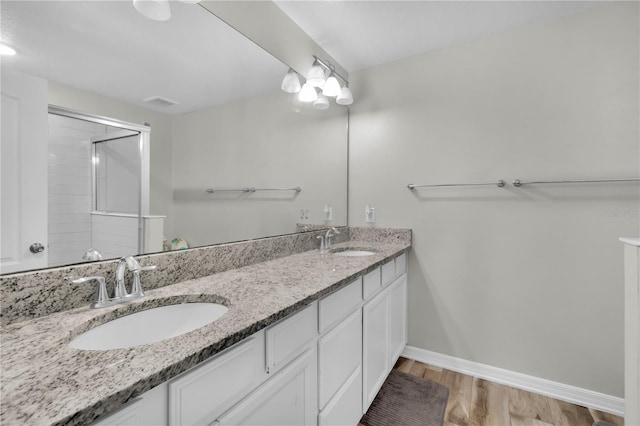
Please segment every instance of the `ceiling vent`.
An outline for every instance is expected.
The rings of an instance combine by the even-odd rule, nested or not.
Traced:
[[[162,107],[164,108],[179,104],[180,103],[164,97],[158,96],[152,96],[147,98],[143,99],[143,102],[151,104],[158,107]]]

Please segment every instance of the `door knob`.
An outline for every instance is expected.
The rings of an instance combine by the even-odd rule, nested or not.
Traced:
[[[35,254],[43,252],[45,249],[44,245],[43,245],[40,243],[34,243],[30,245],[29,250],[33,253]]]

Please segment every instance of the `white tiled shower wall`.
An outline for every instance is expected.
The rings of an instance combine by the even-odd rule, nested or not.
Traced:
[[[91,205],[91,137],[97,135],[106,133],[106,126],[61,116],[49,114],[48,192],[49,248],[49,266],[80,262],[84,252],[92,246]]]

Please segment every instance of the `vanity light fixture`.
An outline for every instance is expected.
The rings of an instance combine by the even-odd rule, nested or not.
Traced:
[[[353,102],[353,97],[351,92],[348,86],[348,84],[346,84],[341,90],[339,95],[338,95],[336,99],[336,103],[340,105],[351,105]]]
[[[0,43],[0,55],[12,56],[16,54],[16,52],[14,49],[7,45]]]
[[[168,21],[171,17],[171,12],[168,0],[133,0],[133,4],[136,10],[146,17],[152,20],[159,21]]]
[[[305,83],[302,87],[300,91],[298,96],[300,101],[303,102],[314,102],[318,97],[316,90],[316,89],[307,83]]]
[[[171,12],[169,2],[169,0],[133,0],[133,4],[136,10],[146,17],[156,21],[168,21],[171,17]],[[190,4],[196,4],[200,2],[200,0],[178,0],[183,3]]]
[[[329,108],[329,104],[328,97],[335,97],[336,104],[343,105],[351,105],[353,102],[353,96],[348,86],[350,82],[335,71],[335,66],[329,62],[320,59],[314,55],[314,61],[311,70],[308,74],[305,82],[300,89],[300,75],[290,67],[284,78],[281,86],[282,90],[288,93],[298,93],[298,99],[302,102],[313,102],[313,106],[317,109],[325,109]],[[325,79],[325,70],[329,72],[329,78]],[[345,84],[342,88],[338,79],[342,80]]]
[[[300,79],[298,73],[291,68],[289,70],[285,76],[282,82],[281,89],[288,93],[296,93],[300,92],[301,88],[301,84]]]
[[[329,107],[329,102],[327,98],[324,94],[321,93],[317,95],[317,98],[313,103],[314,108],[321,110],[328,109]]]
[[[328,96],[335,97],[339,95],[341,91],[341,87],[335,75],[335,71],[332,71],[324,86],[323,91],[323,95]]]
[[[313,87],[323,88],[325,84],[325,76],[323,67],[320,64],[319,60],[316,58],[312,67],[307,75],[307,83]]]

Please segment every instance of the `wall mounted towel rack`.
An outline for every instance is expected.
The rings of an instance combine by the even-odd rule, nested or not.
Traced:
[[[244,188],[231,189],[225,188],[212,188],[206,189],[206,193],[229,192],[240,192],[251,193],[259,191],[294,191],[298,193],[302,191],[302,187],[282,188],[263,188],[248,187]]]
[[[561,184],[584,183],[598,183],[621,182],[627,182],[640,181],[640,178],[621,178],[619,179],[592,179],[565,180],[543,181],[521,181],[520,179],[516,179],[512,181],[513,186],[518,187],[524,185],[547,184]]]
[[[414,188],[429,187],[446,187],[469,186],[487,186],[494,185],[498,187],[505,187],[505,181],[501,179],[495,182],[485,183],[464,183],[442,184],[428,184],[422,185],[408,184],[407,187],[408,189],[413,190]]]

